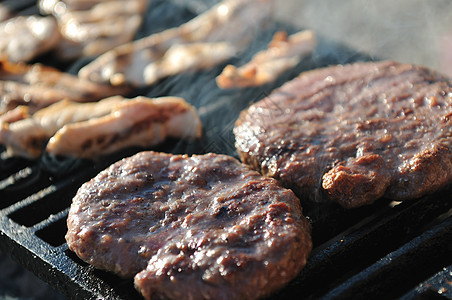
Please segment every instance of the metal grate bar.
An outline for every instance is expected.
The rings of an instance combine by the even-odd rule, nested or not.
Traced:
[[[437,220],[439,216],[452,209],[451,186],[441,192],[392,207],[388,200],[382,199],[373,205],[355,210],[347,211],[336,208],[324,210],[305,206],[305,212],[313,222],[314,249],[307,265],[300,275],[281,291],[271,297],[275,299],[298,298],[318,299],[367,298],[386,298],[390,296],[401,296],[405,299],[412,299],[431,291],[450,297],[446,290],[440,290],[451,278],[451,218]],[[4,151],[0,158],[0,251],[8,253],[17,261],[70,298],[75,299],[143,299],[133,287],[133,282],[94,268],[81,260],[69,249],[63,238],[67,230],[66,220],[72,196],[82,183],[117,159],[133,154],[134,150],[122,152],[101,162],[60,161],[56,158],[44,156],[38,161],[29,161],[8,157]],[[219,90],[212,79],[212,72],[218,72],[222,66],[212,71],[179,75],[163,80],[157,86],[136,92],[148,96],[179,95],[191,100],[192,104],[200,110],[202,120],[208,130],[199,145],[169,144],[162,147],[166,152],[187,153],[212,151],[235,155],[231,129],[238,113],[250,103],[266,96],[268,92],[303,71],[332,64],[371,59],[365,55],[319,37],[319,45],[314,56],[305,58],[298,67],[284,75],[273,85],[261,88],[227,92]],[[195,12],[201,11],[203,1],[210,4],[218,0],[168,1],[153,1],[143,29],[138,33],[138,37],[187,20],[194,15],[189,2],[198,7]],[[265,39],[271,37],[275,29],[290,28],[285,24],[279,24],[261,35],[265,38],[242,57],[236,59],[234,63],[241,63],[266,44]],[[74,74],[84,61],[74,63],[72,67]],[[413,272],[421,270],[421,276],[411,276]],[[27,4],[32,0],[20,0]],[[1,153],[5,148],[0,146]]]
[[[440,299],[452,299],[452,265],[444,268],[439,272],[420,284],[415,288],[399,299],[401,300],[420,299],[424,298],[433,299],[437,298]],[[452,252],[452,240],[448,247],[449,251]]]
[[[445,220],[445,221],[417,237],[397,250],[389,254],[379,261],[358,274],[352,277],[342,284],[325,295],[324,299],[367,299],[371,298],[376,299],[384,297],[399,297],[401,292],[417,284],[419,277],[425,276],[430,272],[434,272],[452,263],[452,257],[450,254],[450,247],[452,239],[452,216]]]

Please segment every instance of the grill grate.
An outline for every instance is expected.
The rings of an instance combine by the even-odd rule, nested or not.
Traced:
[[[386,298],[419,299],[435,297],[452,299],[452,200],[452,186],[438,192],[413,201],[394,203],[382,198],[371,206],[346,211],[336,206],[310,207],[308,203],[304,203],[304,212],[313,224],[314,249],[304,270],[285,288],[271,297],[275,299],[300,298],[315,299]],[[107,272],[97,270],[82,261],[67,247],[64,237],[67,229],[66,220],[71,200],[82,183],[88,180],[111,163],[144,149],[130,149],[95,162],[53,158],[45,155],[37,161],[9,158],[3,153],[0,159],[0,251],[7,253],[42,279],[72,299],[141,299],[131,280],[125,280]],[[179,75],[163,80],[153,87],[135,92],[152,97],[166,95],[182,96],[198,108],[205,128],[203,140],[192,143],[170,141],[155,150],[176,153],[193,153],[216,152],[236,156],[233,144],[232,127],[239,112],[251,103],[267,95],[271,90],[305,70],[328,65],[370,59],[365,56],[335,43],[320,38],[317,51],[302,61],[296,68],[282,75],[276,83],[261,87],[228,92],[217,89],[212,74],[218,74],[223,66],[211,70]],[[137,36],[141,36],[172,26],[191,18],[194,14],[186,7],[171,1],[155,0],[150,8],[145,25]],[[239,64],[247,60],[259,49],[264,47],[274,32],[282,28],[293,31],[287,24],[275,24],[260,35],[244,56],[230,61]],[[86,62],[78,61],[65,70],[75,72]]]
[[[331,220],[314,219],[315,215],[305,210],[306,214],[312,218],[314,228],[320,228],[313,232],[314,249],[306,267],[299,276],[272,298],[283,299],[296,297],[336,299],[371,297],[378,298],[386,296],[403,296],[407,299],[413,299],[421,295],[436,294],[451,297],[450,284],[452,258],[450,254],[452,249],[452,217],[448,216],[452,206],[450,199],[451,188],[442,191],[417,200],[403,203],[393,206],[383,199],[365,211],[359,209],[347,212],[346,219],[360,219],[344,231],[339,225],[337,230],[325,229]],[[0,211],[0,250],[8,253],[21,263],[71,298],[93,298],[102,297],[114,299],[140,299],[131,281],[122,279],[109,273],[97,270],[78,259],[67,247],[64,238],[67,229],[66,220],[71,199],[82,182],[91,178],[95,170],[84,170],[79,173],[54,183]],[[344,226],[340,220],[334,220],[333,223]],[[0,191],[1,200],[4,192],[8,192],[7,188]],[[342,211],[340,208],[336,213],[338,219]]]

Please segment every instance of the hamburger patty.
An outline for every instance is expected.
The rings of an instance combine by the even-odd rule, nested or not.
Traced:
[[[452,181],[452,81],[434,72],[422,67],[387,61],[377,62],[363,62],[346,65],[340,65],[306,72],[287,83],[241,113],[234,129],[237,150],[242,161],[252,166],[263,174],[277,179],[286,187],[293,189],[298,196],[308,198],[316,202],[335,201],[347,208],[368,204],[383,196],[397,200],[416,198],[441,188]]]
[[[114,164],[83,185],[74,197],[68,218],[68,231],[66,238],[69,248],[84,260],[98,268],[114,272],[124,277],[135,277],[136,288],[147,298],[194,299],[202,298],[219,299],[243,298],[254,299],[268,294],[284,285],[296,275],[305,264],[312,245],[310,235],[310,225],[303,216],[299,201],[292,191],[281,187],[275,179],[263,177],[258,173],[229,156],[211,154],[195,156],[175,155],[152,152],[142,152]]]

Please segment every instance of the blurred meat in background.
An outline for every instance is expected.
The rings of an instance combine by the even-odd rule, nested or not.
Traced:
[[[276,18],[282,22],[291,23],[300,29],[312,29],[316,34],[333,41],[343,43],[351,48],[371,55],[376,58],[389,59],[403,62],[423,65],[448,75],[452,77],[452,1],[446,0],[429,1],[425,0],[401,0],[397,1],[389,0],[374,1],[352,0],[340,1],[326,0],[322,1],[310,0],[276,0],[275,11]],[[0,254],[0,299],[65,299],[29,272],[17,265],[8,258]],[[188,3],[198,14],[219,1],[213,0],[171,0],[180,3]],[[10,17],[9,11],[0,6],[0,19]],[[11,3],[13,1],[1,1],[0,4]],[[77,47],[71,50],[81,50]]]

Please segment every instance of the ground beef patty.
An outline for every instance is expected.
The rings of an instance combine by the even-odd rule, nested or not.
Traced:
[[[443,187],[452,180],[452,81],[428,69],[407,64],[384,61],[380,62],[364,62],[341,66],[334,66],[302,73],[299,77],[287,83],[241,113],[234,130],[238,152],[243,162],[251,165],[265,175],[276,178],[286,187],[293,189],[298,196],[308,198],[314,201],[333,200],[348,208],[370,203],[383,196],[393,199],[402,200],[418,197]]]
[[[124,277],[135,277],[136,288],[147,298],[194,299],[254,299],[268,294],[282,286],[294,277],[305,264],[311,248],[310,225],[302,214],[299,200],[292,191],[281,187],[275,179],[265,178],[230,156],[210,154],[196,156],[175,155],[152,152],[142,152],[136,155],[117,162],[83,185],[76,194],[69,212],[67,240],[70,249],[82,259],[99,268],[112,271]]]

